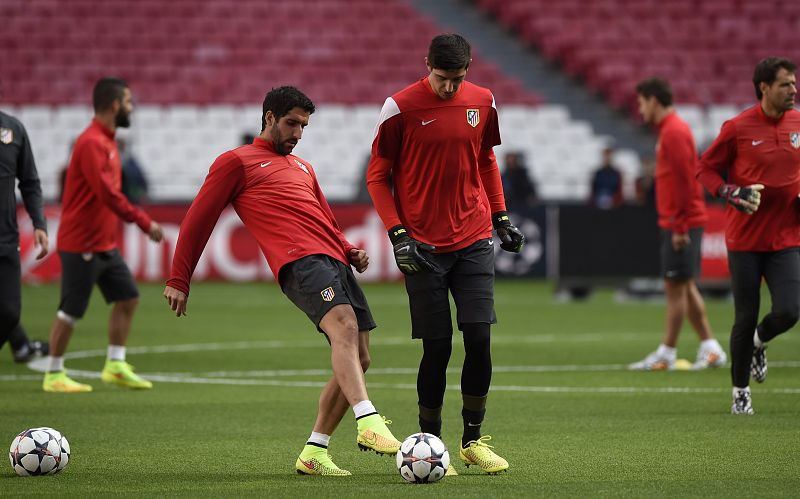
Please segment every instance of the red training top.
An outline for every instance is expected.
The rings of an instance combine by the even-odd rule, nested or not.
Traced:
[[[151,218],[147,213],[131,204],[121,192],[121,163],[117,145],[113,132],[94,119],[76,140],[66,174],[61,218],[57,238],[58,251],[81,253],[108,251],[117,247],[118,217],[127,222],[135,222],[143,232],[150,232]]]
[[[659,227],[666,229],[678,234],[686,234],[689,228],[702,227],[708,221],[702,185],[696,180],[697,168],[697,155],[695,143],[690,128],[676,113],[672,111],[658,124],[659,138],[656,148],[656,165],[655,174],[656,196]]]
[[[480,239],[492,237],[491,213],[506,209],[500,176],[492,147],[500,144],[498,117],[493,96],[489,90],[465,81],[460,86],[455,96],[447,100],[442,99],[433,91],[426,77],[386,99],[376,131],[367,177],[368,188],[376,208],[387,229],[399,224],[406,226],[411,237],[435,246],[437,252],[450,252],[466,247]]]
[[[800,112],[788,110],[777,120],[765,116],[760,104],[750,108],[723,124],[720,134],[701,158],[698,178],[708,191],[716,195],[724,182],[722,173],[727,171],[727,182],[741,186],[760,184],[766,186],[761,194],[761,203],[757,212],[752,216],[727,206],[726,246],[731,251],[776,251],[790,247],[800,246],[800,208],[797,197],[800,192]]]
[[[167,285],[188,294],[191,276],[215,225],[223,210],[230,202],[246,227],[256,239],[276,279],[279,279],[280,269],[286,264],[312,254],[325,254],[349,266],[349,251],[356,248],[345,239],[320,188],[312,166],[297,156],[277,154],[272,143],[257,136],[253,143],[224,153],[215,160],[200,190],[183,220]]]

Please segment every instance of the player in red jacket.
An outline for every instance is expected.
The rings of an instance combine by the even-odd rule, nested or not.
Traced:
[[[491,437],[480,435],[491,377],[490,325],[496,322],[493,304],[494,268],[493,224],[506,251],[519,252],[524,242],[523,234],[512,225],[506,210],[500,176],[492,147],[500,144],[498,117],[493,96],[489,90],[464,81],[471,60],[469,43],[460,35],[444,34],[432,39],[426,60],[428,75],[385,100],[377,128],[367,175],[368,189],[378,212],[388,230],[398,267],[405,273],[412,320],[412,337],[423,339],[423,354],[418,373],[419,418],[421,431],[441,435],[441,415],[446,383],[445,375],[451,352],[452,330],[448,292],[452,293],[457,309],[458,328],[463,332],[465,356],[461,380],[464,430],[459,456],[466,465],[476,464],[489,474],[508,469],[507,461],[493,452],[485,442]]]
[[[733,399],[732,414],[753,414],[749,384],[751,375],[759,383],[764,382],[767,372],[766,347],[768,342],[791,328],[797,321],[800,314],[800,173],[800,113],[794,109],[796,91],[795,64],[785,58],[770,57],[759,62],[754,71],[753,82],[759,103],[723,124],[720,134],[701,158],[698,178],[709,192],[725,199],[729,204],[727,211],[726,242],[734,297],[735,317],[731,338]],[[762,279],[766,281],[771,296],[772,310],[759,322],[760,291]]]
[[[312,434],[295,464],[298,473],[318,475],[351,475],[334,464],[327,452],[330,437],[349,407],[353,407],[358,427],[357,442],[360,448],[374,450],[381,454],[395,454],[400,446],[369,399],[363,375],[369,365],[369,331],[376,327],[366,300],[350,268],[363,272],[368,267],[368,255],[345,239],[321,191],[313,168],[307,161],[291,154],[316,107],[311,100],[296,88],[287,86],[271,90],[263,101],[262,132],[252,143],[227,152],[217,158],[182,223],[171,272],[164,294],[171,308],[179,317],[186,314],[191,276],[222,210],[230,203],[257,241],[283,291],[291,301],[307,315],[331,345],[333,376],[320,394],[318,415]]]
[[[76,140],[66,175],[62,213],[56,242],[62,267],[61,300],[50,334],[50,354],[42,389],[49,392],[85,392],[93,390],[90,385],[76,382],[68,377],[64,369],[64,354],[76,323],[86,312],[93,287],[97,284],[107,302],[114,304],[109,322],[109,342],[107,360],[100,379],[105,382],[138,389],[150,389],[153,383],[138,376],[126,361],[126,346],[139,294],[134,280],[117,247],[118,219],[135,224],[155,242],[160,242],[163,236],[161,227],[144,211],[130,204],[121,191],[121,163],[114,135],[118,127],[128,127],[133,108],[131,91],[125,81],[113,78],[103,78],[96,83],[93,93],[94,118],[89,126]]]
[[[630,369],[641,370],[673,369],[677,356],[677,342],[685,317],[689,319],[701,342],[693,368],[720,367],[726,363],[727,356],[713,335],[707,316],[704,301],[694,281],[700,273],[702,233],[707,217],[702,187],[696,178],[697,164],[697,151],[690,128],[678,115],[673,107],[672,92],[668,82],[658,78],[651,78],[640,82],[636,87],[640,113],[644,121],[658,127],[659,135],[656,152],[655,187],[659,226],[661,230],[661,262],[667,305],[663,339],[657,350],[641,361],[630,365]]]

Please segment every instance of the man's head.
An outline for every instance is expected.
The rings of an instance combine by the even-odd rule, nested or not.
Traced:
[[[454,97],[465,76],[471,62],[471,49],[469,44],[462,36],[455,34],[441,34],[432,39],[426,59],[426,64],[430,73],[428,79],[433,90],[439,97],[446,100]]]
[[[96,115],[105,114],[110,114],[113,118],[114,122],[117,127],[127,128],[130,124],[130,115],[133,110],[133,106],[132,95],[127,83],[123,80],[118,78],[101,78],[95,85],[93,92],[93,102],[94,110]]]
[[[663,116],[665,110],[671,107],[673,103],[672,91],[669,82],[663,79],[657,78],[642,80],[636,87],[639,111],[643,119],[646,123],[658,123]]]
[[[759,62],[755,68],[753,78],[756,96],[760,101],[780,113],[793,108],[796,91],[796,82],[795,71],[797,66],[786,58],[770,57]]]
[[[302,136],[303,130],[308,124],[310,115],[316,110],[312,101],[304,94],[296,88],[291,86],[284,86],[278,88],[274,88],[267,94],[263,103],[262,124],[261,137],[273,142],[276,152],[282,155],[289,155]]]

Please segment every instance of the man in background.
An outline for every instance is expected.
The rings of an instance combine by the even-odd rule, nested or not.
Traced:
[[[701,259],[701,244],[704,224],[708,221],[702,187],[696,179],[697,157],[695,142],[689,126],[675,112],[671,87],[667,81],[657,78],[640,81],[636,88],[640,112],[645,122],[657,126],[659,134],[656,152],[655,185],[659,226],[661,230],[661,268],[666,299],[666,314],[663,339],[657,350],[641,361],[630,365],[632,370],[657,370],[674,368],[677,357],[677,340],[686,317],[701,341],[693,368],[719,367],[725,364],[727,356],[713,335],[702,296],[697,288],[696,280],[700,273]]]
[[[96,83],[93,93],[94,118],[89,126],[76,140],[67,171],[57,245],[62,266],[61,297],[56,317],[50,332],[50,353],[43,383],[43,391],[74,393],[92,391],[92,386],[74,381],[68,377],[64,368],[64,355],[76,324],[85,314],[94,284],[98,285],[107,303],[113,303],[109,323],[107,359],[100,378],[105,382],[135,389],[152,389],[152,383],[138,376],[126,361],[126,346],[139,294],[135,281],[117,246],[118,219],[135,224],[155,242],[160,242],[163,236],[161,227],[147,213],[131,204],[121,192],[121,159],[114,137],[117,128],[129,126],[133,108],[131,91],[125,81],[114,78],[103,78]]]
[[[613,149],[607,146],[602,153],[602,164],[593,172],[590,187],[590,204],[595,207],[602,209],[607,209],[616,208],[622,205],[624,200],[623,193],[623,182],[622,175],[618,168],[613,164]]]

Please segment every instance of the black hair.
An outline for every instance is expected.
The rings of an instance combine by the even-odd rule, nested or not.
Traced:
[[[315,106],[311,99],[296,88],[292,86],[282,86],[280,87],[271,89],[267,94],[263,103],[263,109],[261,122],[262,126],[261,131],[263,132],[266,127],[266,117],[267,111],[271,111],[277,120],[286,115],[293,108],[298,107],[312,115],[315,110]]]
[[[641,81],[637,84],[636,89],[637,93],[641,95],[645,98],[654,97],[662,106],[667,107],[671,106],[673,103],[673,96],[671,87],[668,81],[660,78],[650,78]]]
[[[93,88],[93,105],[95,112],[99,112],[107,110],[111,107],[114,101],[122,99],[125,90],[128,86],[127,82],[119,78],[109,77],[99,79]]]
[[[776,57],[769,57],[762,60],[756,65],[753,76],[753,82],[757,99],[760,101],[763,95],[759,84],[763,82],[770,86],[776,79],[778,71],[782,68],[793,74],[798,66],[786,58]]]
[[[429,65],[433,68],[448,71],[452,71],[469,68],[471,59],[471,51],[470,44],[461,36],[457,34],[440,34],[432,39],[427,56]]]

